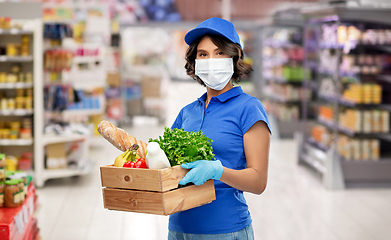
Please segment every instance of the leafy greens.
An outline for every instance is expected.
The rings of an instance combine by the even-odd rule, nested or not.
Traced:
[[[165,130],[162,137],[160,135],[158,139],[149,138],[149,142],[157,142],[165,153],[171,165],[172,166],[179,165],[183,163],[193,162],[197,160],[212,160],[214,157],[212,146],[211,147],[212,140],[205,136],[202,131],[196,132],[188,132],[183,129],[171,129],[165,126]]]

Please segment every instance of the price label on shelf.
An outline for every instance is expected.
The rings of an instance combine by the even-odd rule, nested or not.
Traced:
[[[0,61],[1,61],[3,62],[7,60],[7,57],[5,56],[0,56]]]
[[[28,206],[27,205],[23,205],[23,219],[25,224],[28,224],[29,216],[28,210]]]
[[[23,215],[23,211],[20,211],[20,213],[14,217],[14,219],[17,229],[20,234],[23,234],[24,230]]]
[[[28,201],[30,202],[28,202],[29,210],[29,214],[32,216],[34,213],[34,200],[31,196]]]

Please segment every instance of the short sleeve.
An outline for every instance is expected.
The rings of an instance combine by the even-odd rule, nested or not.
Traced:
[[[171,129],[177,128],[175,129],[181,129],[182,127],[182,119],[183,109],[182,109],[175,120],[171,127]]]
[[[259,121],[263,121],[266,123],[270,133],[271,133],[271,129],[267,114],[265,108],[257,98],[251,98],[244,104],[242,113],[240,117],[240,122],[243,134],[245,134],[255,123]]]

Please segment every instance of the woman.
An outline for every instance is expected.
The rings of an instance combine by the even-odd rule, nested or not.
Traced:
[[[201,131],[208,137],[213,140],[212,145],[216,160],[211,162],[203,160],[180,165],[184,168],[191,169],[179,183],[184,184],[191,182],[199,186],[209,179],[215,179],[216,200],[208,204],[172,215],[170,215],[168,240],[187,239],[254,239],[251,217],[243,195],[243,191],[260,194],[266,189],[270,135],[270,128],[266,112],[258,99],[244,93],[240,87],[234,87],[232,82],[239,82],[240,78],[252,71],[251,67],[243,63],[243,51],[241,47],[239,37],[232,23],[219,18],[212,18],[205,21],[186,34],[185,41],[189,46],[186,55],[186,63],[185,67],[188,75],[206,87],[206,93],[197,100],[182,109],[171,128],[182,128],[187,131]]]

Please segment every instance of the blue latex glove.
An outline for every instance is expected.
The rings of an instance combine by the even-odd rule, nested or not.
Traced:
[[[199,160],[194,162],[181,164],[181,167],[187,169],[191,169],[179,183],[179,184],[184,185],[190,182],[192,182],[196,185],[201,185],[210,179],[218,180],[221,178],[223,171],[223,167],[220,161],[218,160],[209,161],[207,160]]]

